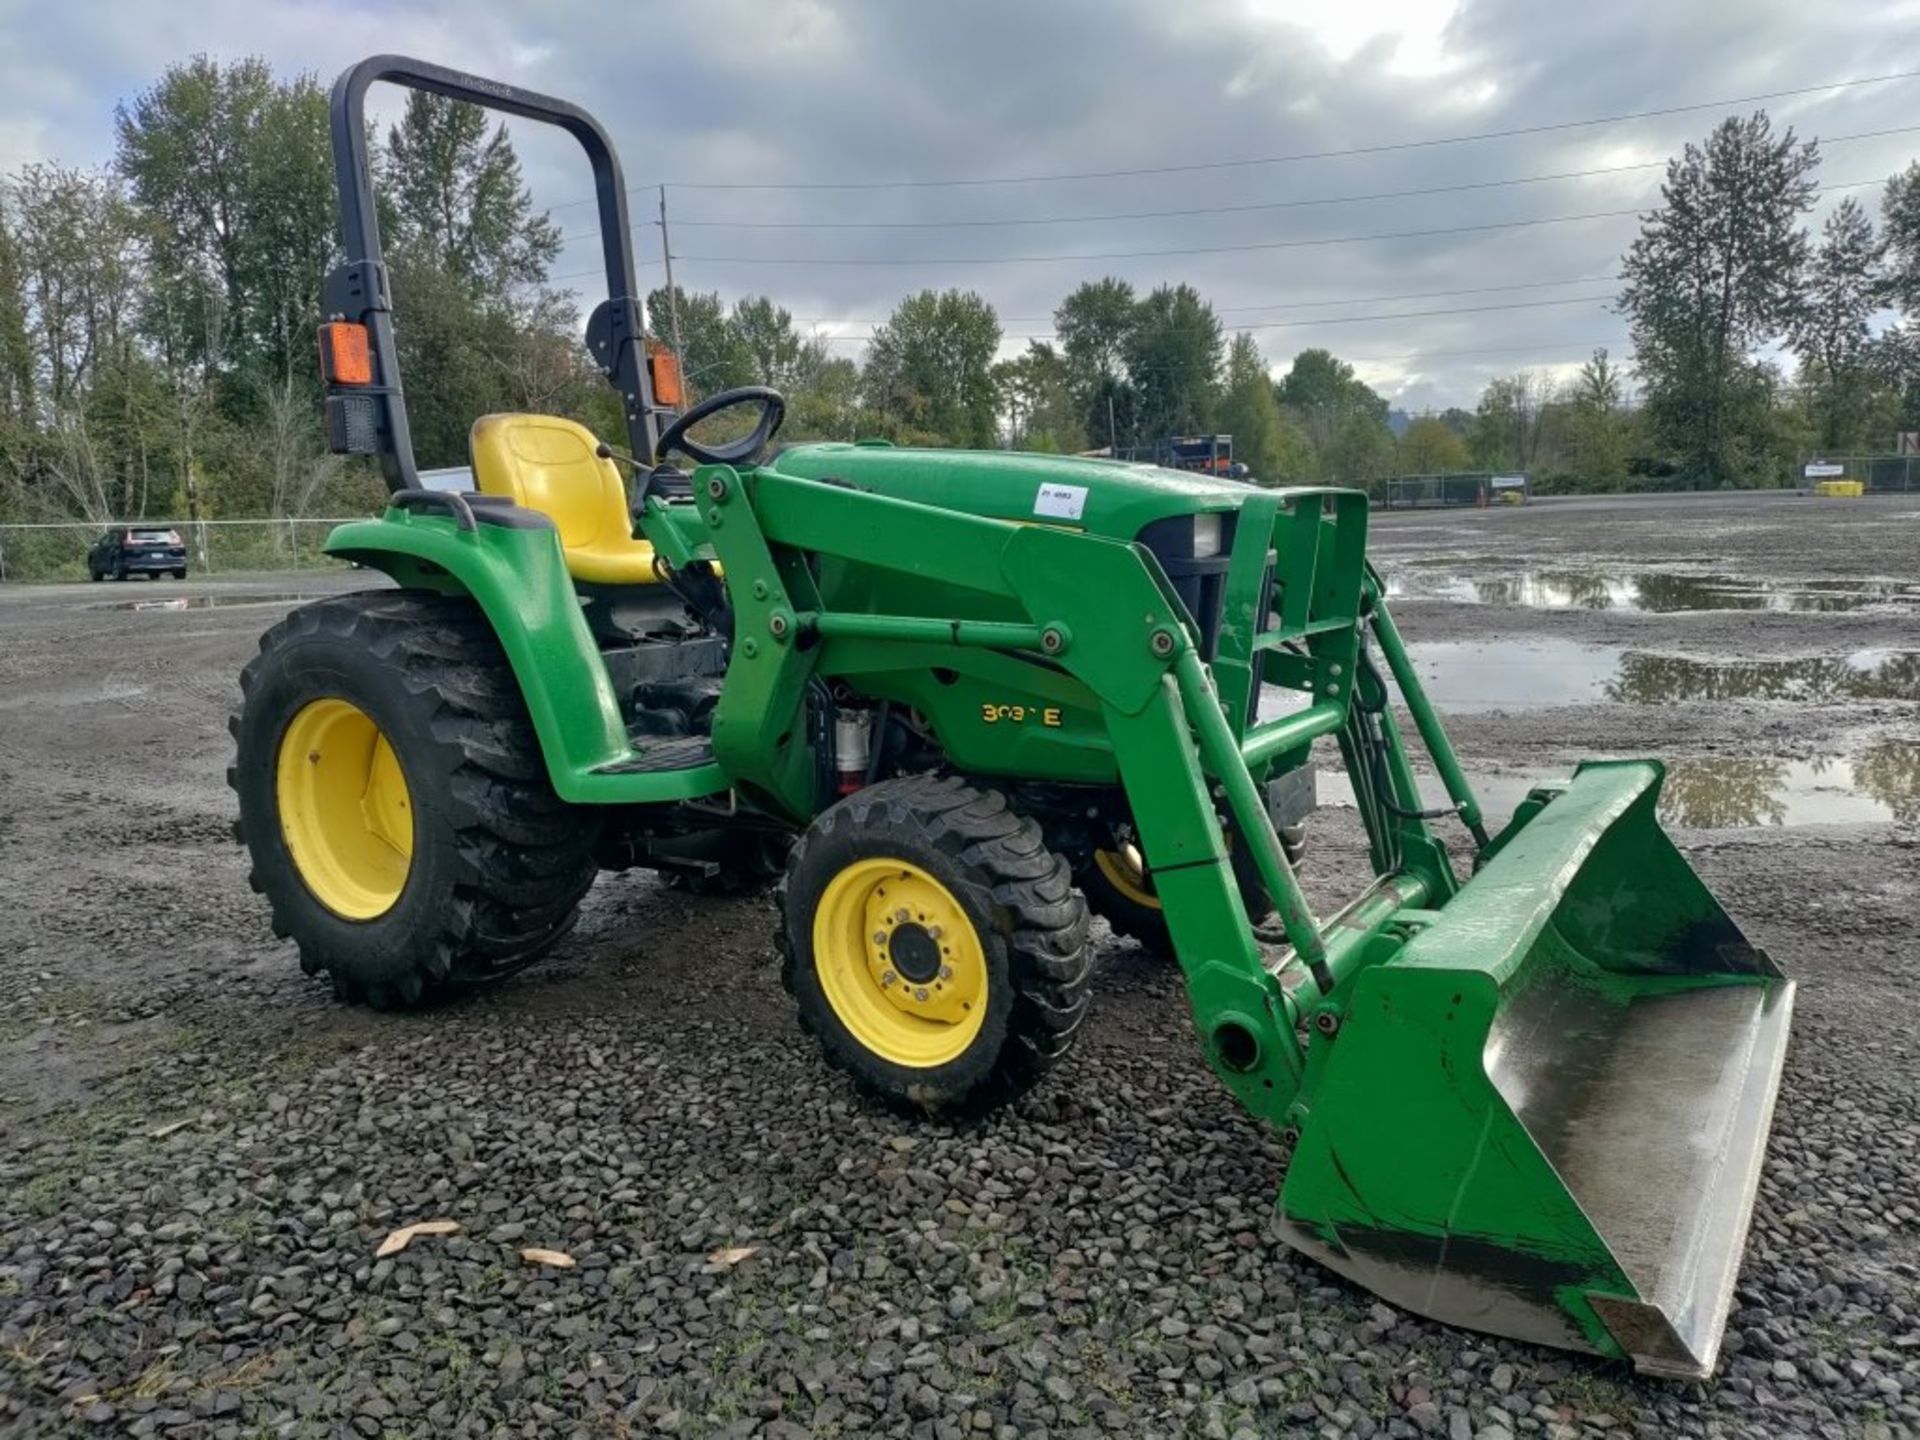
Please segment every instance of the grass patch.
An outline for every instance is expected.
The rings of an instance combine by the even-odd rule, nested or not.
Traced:
[[[49,1219],[63,1209],[73,1192],[74,1182],[72,1174],[65,1170],[51,1170],[36,1176],[21,1187],[18,1196],[21,1206],[30,1217],[37,1219]]]

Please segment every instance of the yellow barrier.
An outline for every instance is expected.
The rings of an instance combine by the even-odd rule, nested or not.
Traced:
[[[1831,497],[1861,497],[1865,490],[1864,482],[1856,479],[1831,479],[1817,481],[1812,488],[1817,496]]]

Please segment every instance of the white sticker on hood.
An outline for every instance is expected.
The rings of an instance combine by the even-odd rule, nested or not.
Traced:
[[[1088,492],[1087,487],[1043,482],[1037,493],[1034,508],[1034,515],[1073,520],[1081,519]]]

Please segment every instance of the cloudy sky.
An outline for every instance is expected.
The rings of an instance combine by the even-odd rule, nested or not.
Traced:
[[[1639,209],[1656,200],[1661,161],[1749,96],[1823,145],[1822,183],[1877,204],[1878,183],[1920,154],[1920,78],[1841,84],[1920,68],[1920,0],[1620,0],[1582,5],[1524,0],[717,0],[464,0],[202,1],[187,7],[132,0],[0,0],[0,168],[35,159],[97,164],[112,156],[112,109],[185,54],[264,55],[277,69],[331,75],[367,52],[407,52],[581,101],[609,124],[635,188],[666,182],[679,283],[729,296],[768,292],[848,355],[902,293],[927,286],[975,288],[997,306],[1012,349],[1050,331],[1053,306],[1078,281],[1116,273],[1142,287],[1182,280],[1202,289],[1232,328],[1251,331],[1278,372],[1301,347],[1327,345],[1406,409],[1472,404],[1487,377],[1523,367],[1571,367],[1602,343],[1624,353],[1624,322],[1603,308]],[[594,300],[591,190],[576,151],[531,129],[515,133],[536,199],[575,237],[555,271]],[[658,229],[640,226],[644,280],[658,283]],[[651,188],[633,198],[643,221],[657,202]]]

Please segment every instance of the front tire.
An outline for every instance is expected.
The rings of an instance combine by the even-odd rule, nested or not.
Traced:
[[[795,844],[781,889],[783,982],[795,998],[801,1027],[819,1040],[827,1059],[871,1093],[897,1108],[954,1115],[977,1114],[1023,1094],[1069,1051],[1088,1009],[1092,966],[1086,907],[1064,860],[1048,851],[1037,823],[1010,810],[1004,795],[943,777],[913,776],[870,785],[817,817]]]
[[[431,993],[483,983],[515,972],[535,960],[569,930],[595,873],[596,812],[563,804],[551,788],[523,698],[497,639],[477,607],[463,599],[401,589],[346,595],[296,609],[265,635],[241,677],[242,705],[230,723],[238,753],[228,778],[239,797],[238,833],[253,859],[249,883],[270,901],[275,933],[295,940],[306,972],[326,971],[342,998],[384,1008],[415,1003]]]

